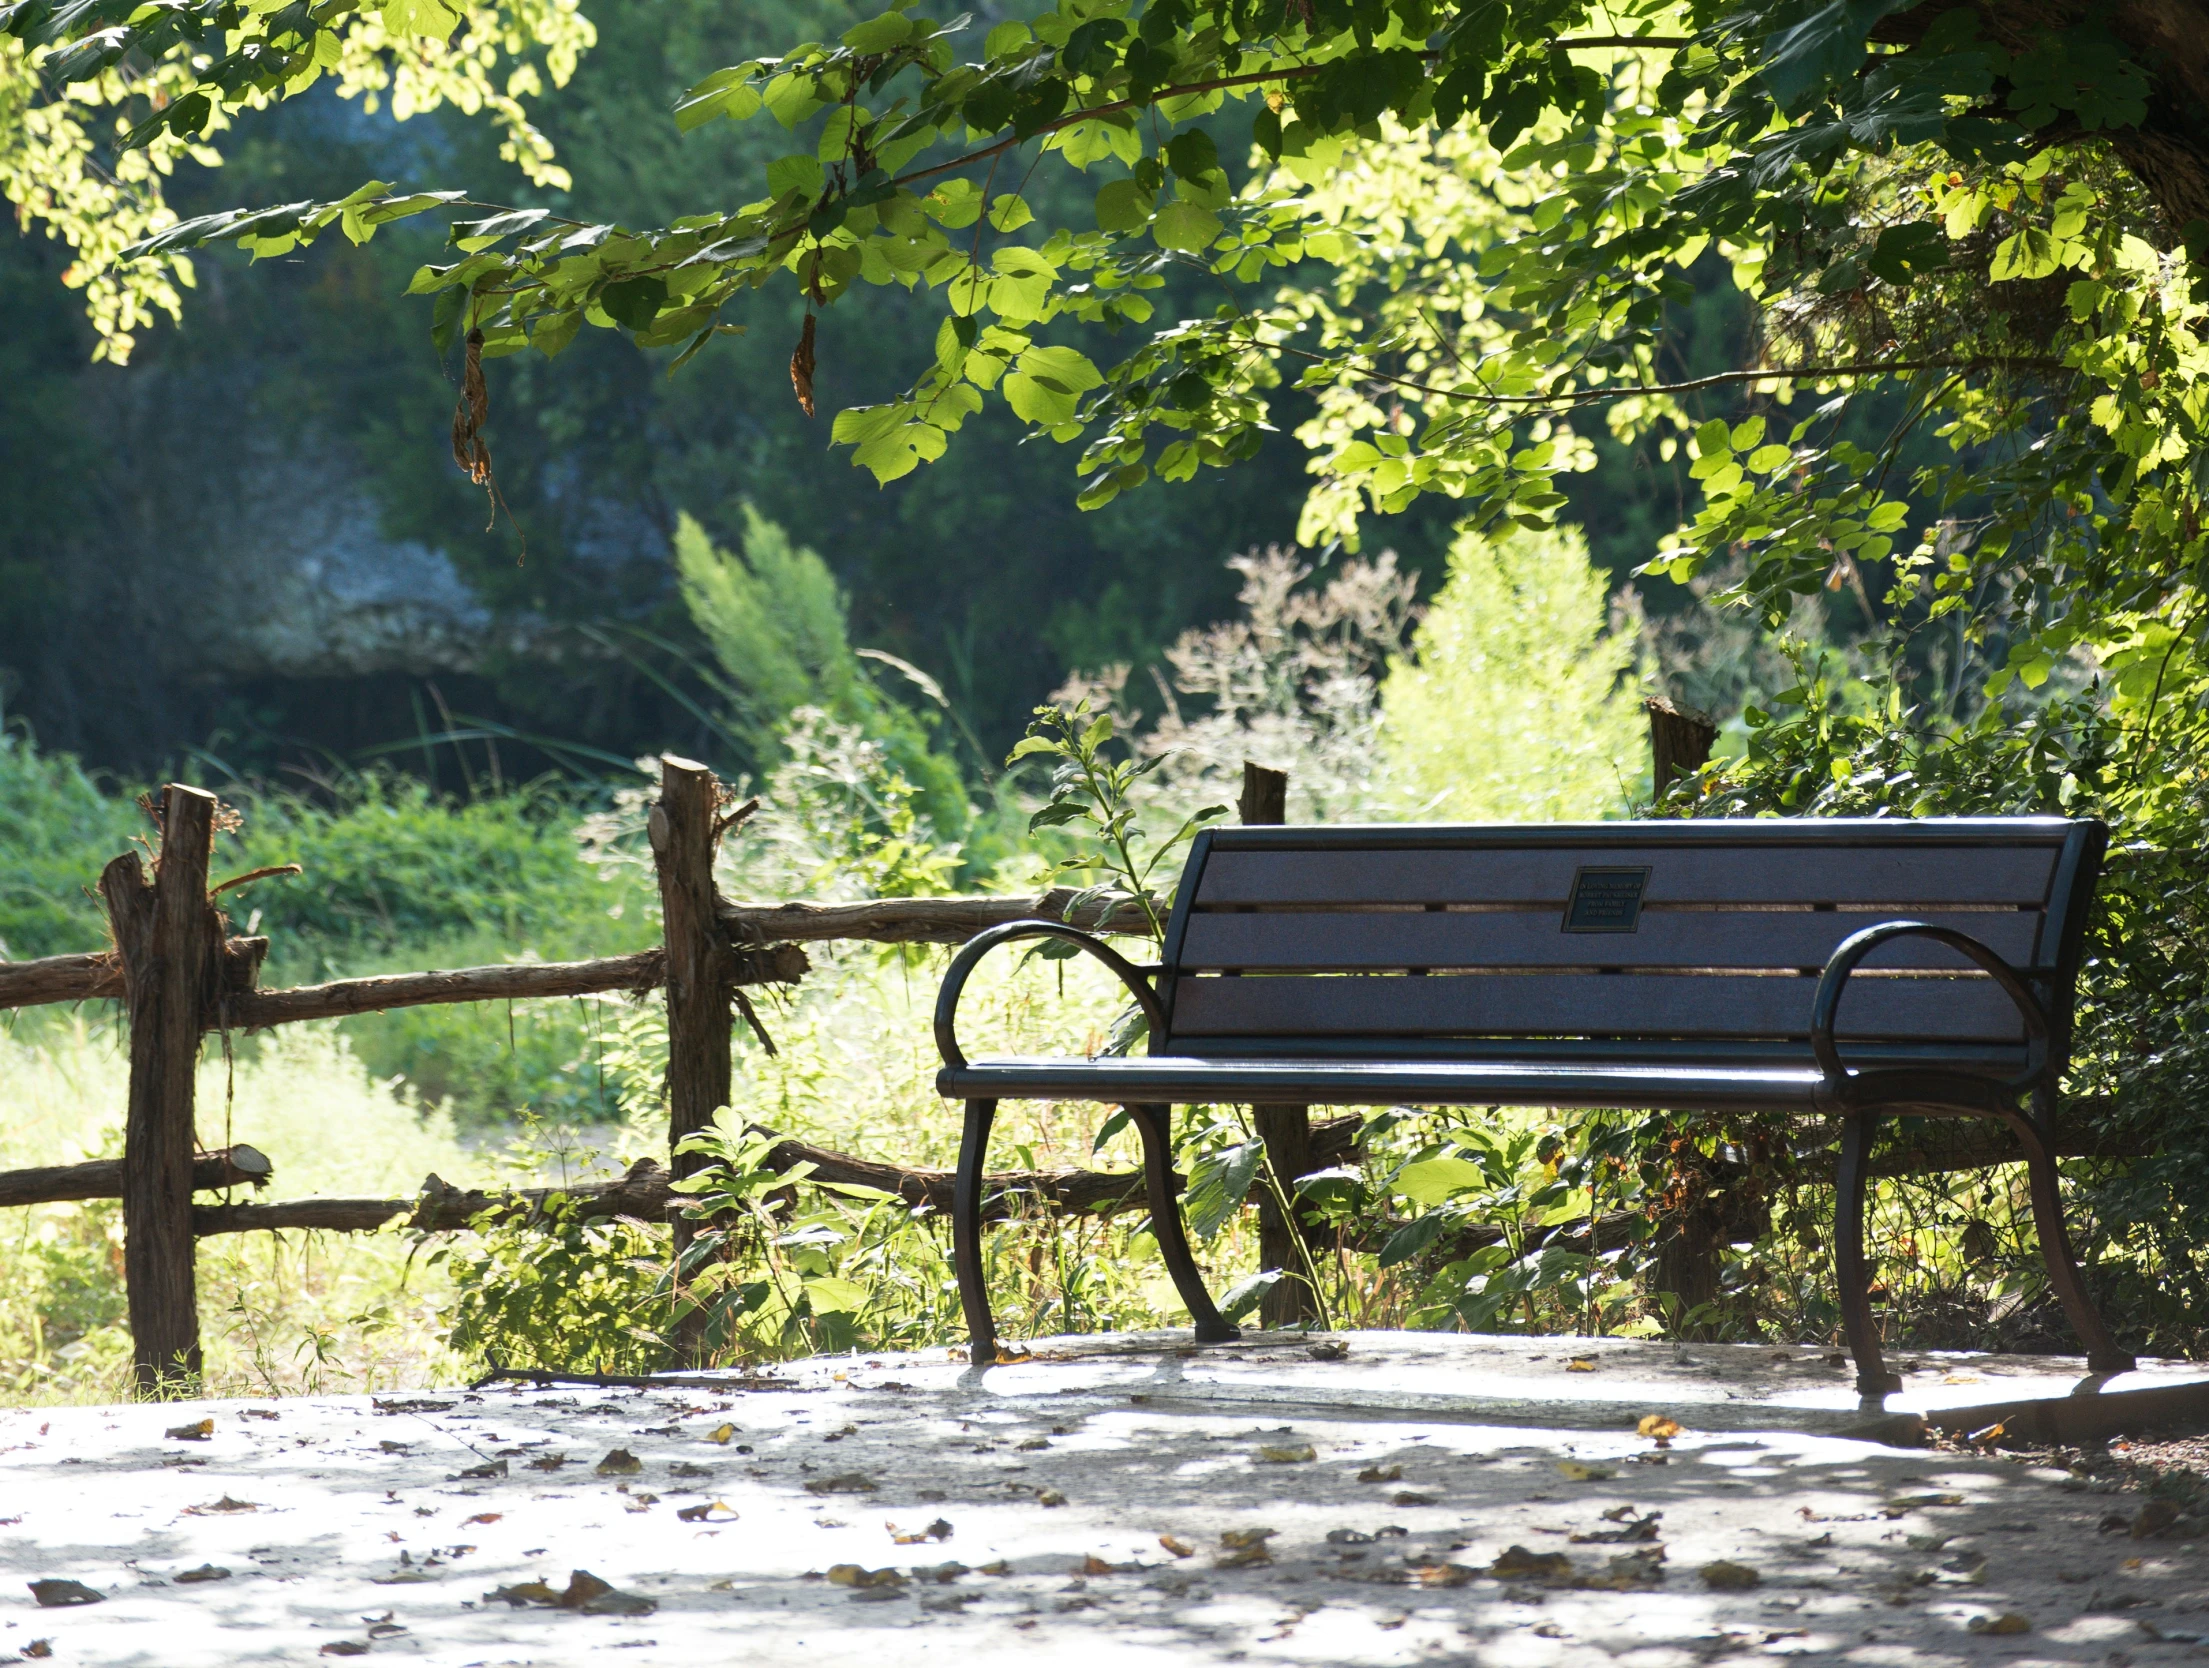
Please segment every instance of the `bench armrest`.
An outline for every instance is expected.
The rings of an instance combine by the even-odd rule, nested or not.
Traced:
[[[1812,1051],[1831,1091],[1845,1099],[1848,1073],[1833,1036],[1840,1001],[1849,977],[1869,954],[1891,940],[1906,937],[1927,937],[1955,949],[1988,973],[2013,1001],[2023,1020],[2029,1043],[2032,1074],[2036,1075],[2051,1032],[2046,1014],[2022,976],[2000,954],[1982,942],[1956,929],[1910,920],[1896,920],[1873,925],[1853,934],[1837,946],[1823,971],[1814,997],[1810,1036]]]
[[[1033,920],[1010,922],[984,930],[962,946],[947,970],[935,1010],[934,1031],[941,1056],[947,1068],[960,1069],[969,1064],[955,1036],[955,1009],[972,970],[990,950],[1004,943],[1030,938],[1054,938],[1069,942],[1103,962],[1126,986],[1146,1018],[1153,1039],[1163,1034],[1165,1021],[1147,972],[1131,963],[1095,935],[1059,922]]]

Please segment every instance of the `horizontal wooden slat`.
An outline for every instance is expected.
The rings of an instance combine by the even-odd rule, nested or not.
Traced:
[[[1186,969],[1337,968],[1611,967],[1822,968],[1842,939],[1890,917],[1878,912],[1645,910],[1631,933],[1566,933],[1560,906],[1538,910],[1224,913],[1196,913],[1189,920],[1179,964]],[[2042,916],[2036,911],[2007,910],[1912,916],[1969,933],[2021,969],[2033,965]],[[1958,953],[1926,938],[1904,938],[1884,946],[1863,964],[1869,968],[1963,970],[1972,965]]]
[[[1806,1037],[1816,980],[1785,977],[1543,973],[1409,977],[1303,976],[1181,978],[1174,981],[1170,1038],[1479,1035],[1711,1037]],[[2007,1042],[2021,1040],[2021,1026],[2007,996],[1987,978],[1862,979],[1852,981],[1842,1001],[1837,1032],[1841,1037]]]
[[[1581,866],[1649,866],[1644,904],[2041,905],[2046,897],[2059,848],[2037,843],[1972,846],[1725,847],[1612,846],[1568,848],[1216,850],[1206,861],[1193,903],[1199,911],[1224,905],[1302,904],[1563,903]]]

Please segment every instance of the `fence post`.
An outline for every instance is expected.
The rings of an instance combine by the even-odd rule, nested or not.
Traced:
[[[1265,1327],[1296,1327],[1318,1318],[1317,1300],[1307,1281],[1299,1227],[1282,1212],[1270,1188],[1259,1198],[1259,1259],[1261,1269],[1284,1274],[1261,1299],[1260,1320]],[[1265,1145],[1269,1169],[1285,1191],[1312,1168],[1309,1108],[1303,1105],[1254,1106],[1256,1128]],[[1280,825],[1286,822],[1287,774],[1246,761],[1238,811],[1244,825]]]
[[[1653,793],[1660,796],[1676,778],[1694,775],[1709,759],[1716,741],[1717,729],[1706,715],[1678,707],[1664,696],[1652,696],[1644,702],[1649,721],[1653,771]]]
[[[675,756],[662,756],[662,792],[647,821],[662,903],[666,963],[670,1168],[677,1180],[696,1173],[708,1165],[703,1155],[673,1151],[685,1136],[709,1127],[715,1113],[730,1103],[733,1077],[731,1034],[732,954],[716,914],[713,869],[721,786],[707,767]],[[705,1315],[695,1310],[677,1322],[674,1344],[684,1365],[706,1365]],[[693,1239],[693,1223],[679,1214],[672,1218],[673,1248],[679,1266]]]
[[[195,1245],[192,1218],[196,1066],[204,1018],[221,976],[221,923],[207,891],[216,799],[200,790],[172,782],[163,789],[160,850],[150,885],[135,851],[116,859],[103,870],[100,884],[124,970],[130,1062],[122,1188],[127,1299],[138,1391],[153,1396],[188,1394],[196,1389],[202,1364],[196,1309]]]

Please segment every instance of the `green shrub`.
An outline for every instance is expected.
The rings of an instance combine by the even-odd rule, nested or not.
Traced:
[[[1630,634],[1607,632],[1608,600],[1602,577],[1589,563],[1585,539],[1575,528],[1534,533],[1515,530],[1495,539],[1462,532],[1451,547],[1448,578],[1416,632],[1410,654],[1395,661],[1381,690],[1382,742],[1406,814],[1431,821],[1533,821],[1586,820],[1621,815],[1646,777],[1646,745],[1635,691],[1636,647]]]

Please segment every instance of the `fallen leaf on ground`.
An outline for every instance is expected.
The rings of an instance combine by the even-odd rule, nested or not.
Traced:
[[[1219,1539],[1224,1550],[1214,1558],[1214,1567],[1222,1569],[1242,1568],[1269,1562],[1271,1557],[1267,1543],[1277,1532],[1269,1528],[1249,1528],[1223,1531]]]
[[[410,1451],[411,1443],[386,1439],[379,1442],[380,1451],[389,1454],[405,1454]]]
[[[872,1571],[851,1562],[831,1565],[827,1572],[827,1579],[831,1584],[851,1588],[864,1588],[898,1586],[903,1585],[907,1579],[903,1573],[891,1566]]]
[[[1407,1572],[1416,1584],[1424,1588],[1455,1588],[1469,1584],[1479,1573],[1471,1567],[1451,1562],[1433,1564],[1407,1566]]]
[[[1566,1372],[1585,1373],[1597,1371],[1596,1363],[1591,1359],[1579,1357],[1569,1359],[1565,1368]]]
[[[318,1654],[328,1656],[355,1656],[368,1654],[369,1646],[365,1643],[353,1640],[339,1640],[323,1644]]]
[[[920,1530],[908,1533],[900,1531],[895,1523],[885,1524],[895,1544],[902,1545],[920,1544],[929,1541],[940,1541],[950,1538],[954,1532],[953,1527],[947,1520],[938,1518]]]
[[[1891,1497],[1881,1508],[1884,1513],[1893,1517],[1909,1510],[1934,1507],[1959,1507],[1966,1504],[1966,1497],[1959,1493],[1943,1492]]]
[[[541,1580],[501,1587],[483,1596],[485,1603],[503,1600],[516,1609],[528,1605],[565,1609],[591,1615],[645,1615],[657,1610],[657,1600],[621,1591],[586,1570],[573,1570],[565,1591],[556,1592]]]
[[[1009,1576],[1012,1572],[1009,1561],[1001,1559],[984,1565],[980,1567],[980,1573],[996,1577]]]
[[[434,1577],[413,1569],[402,1569],[389,1576],[373,1578],[371,1583],[381,1585],[412,1584],[422,1584],[434,1581]]]
[[[1255,1458],[1262,1463],[1290,1464],[1315,1461],[1317,1457],[1316,1450],[1311,1444],[1263,1445],[1255,1451]]]
[[[462,1527],[480,1524],[491,1524],[500,1521],[503,1514],[496,1512],[486,1512],[477,1514],[464,1518]]]
[[[879,1486],[874,1480],[862,1474],[854,1472],[809,1481],[804,1485],[807,1491],[818,1496],[875,1492]]]
[[[2033,1630],[2029,1618],[2014,1612],[2007,1612],[1993,1617],[1979,1616],[1973,1617],[1968,1624],[1969,1630],[1977,1634],[2004,1636],[2025,1634]]]
[[[507,1459],[502,1458],[467,1468],[456,1474],[456,1480],[486,1480],[504,1478],[509,1475],[509,1463]]]
[[[608,1453],[595,1468],[596,1473],[603,1476],[634,1475],[641,1473],[643,1466],[634,1454],[623,1448],[616,1448]]]
[[[1556,1470],[1568,1480],[1585,1482],[1611,1479],[1616,1474],[1613,1469],[1576,1460],[1567,1459],[1556,1462]]]
[[[53,1656],[51,1640],[42,1638],[28,1642],[22,1653],[26,1658],[39,1659],[47,1659]]]
[[[1663,1581],[1666,1554],[1662,1546],[1649,1546],[1633,1553],[1611,1556],[1602,1570],[1575,1575],[1568,1584],[1576,1589],[1589,1590],[1629,1591]]]
[[[1375,1465],[1367,1466],[1358,1472],[1355,1480],[1365,1483],[1382,1483],[1402,1480],[1403,1468],[1399,1463],[1385,1466]]]
[[[62,1578],[47,1578],[28,1582],[29,1587],[38,1605],[42,1607],[66,1607],[105,1602],[106,1595],[78,1581]]]
[[[721,1523],[735,1521],[739,1514],[724,1502],[717,1500],[708,1503],[680,1508],[676,1514],[679,1521],[694,1523],[701,1522]],[[713,1516],[716,1511],[726,1515]]]
[[[1666,1441],[1681,1434],[1683,1428],[1675,1419],[1660,1413],[1652,1413],[1642,1417],[1637,1426],[1637,1433],[1640,1437]]]
[[[935,1565],[913,1566],[911,1573],[916,1580],[928,1580],[941,1584],[948,1583],[958,1576],[970,1572],[964,1564],[954,1560]]]
[[[214,1429],[214,1420],[210,1416],[193,1423],[167,1429],[165,1435],[168,1439],[201,1441],[210,1439]]]
[[[1657,1511],[1614,1530],[1569,1534],[1569,1541],[1576,1544],[1637,1543],[1654,1542],[1659,1538],[1659,1524],[1663,1514]],[[1614,1521],[1621,1521],[1606,1512],[1605,1517]],[[1624,1511],[1631,1512],[1633,1508],[1629,1507]]]
[[[1716,1591],[1742,1591],[1761,1585],[1761,1575],[1752,1567],[1729,1560],[1719,1559],[1701,1566],[1698,1573],[1706,1586]]]
[[[1437,1503],[1438,1497],[1432,1494],[1408,1490],[1396,1492],[1391,1498],[1391,1503],[1396,1506],[1405,1507],[1431,1506]]]
[[[527,1463],[530,1469],[545,1472],[555,1472],[568,1463],[567,1455],[563,1452],[542,1454],[532,1457]]]
[[[1528,1577],[1546,1579],[1570,1576],[1573,1568],[1570,1558],[1562,1553],[1535,1553],[1525,1546],[1513,1544],[1497,1557],[1490,1567],[1490,1574],[1503,1579]]]
[[[1941,1383],[1945,1385],[1966,1385],[1984,1383],[1983,1378],[1977,1375],[1961,1373],[1951,1373],[1943,1376]]]
[[[258,1504],[234,1499],[226,1494],[213,1503],[184,1508],[184,1515],[205,1515],[238,1513],[258,1510]]]
[[[1158,1545],[1177,1559],[1185,1559],[1194,1555],[1196,1549],[1190,1542],[1170,1533],[1158,1536]]]
[[[172,1579],[179,1583],[199,1583],[230,1579],[232,1573],[229,1569],[209,1563],[190,1570],[179,1572]]]
[[[2174,1502],[2164,1499],[2151,1499],[2144,1504],[2129,1526],[2130,1537],[2137,1540],[2161,1534],[2173,1524],[2180,1514],[2180,1509]]]
[[[720,1445],[727,1445],[737,1433],[737,1428],[731,1423],[724,1423],[702,1437],[704,1441]]]

